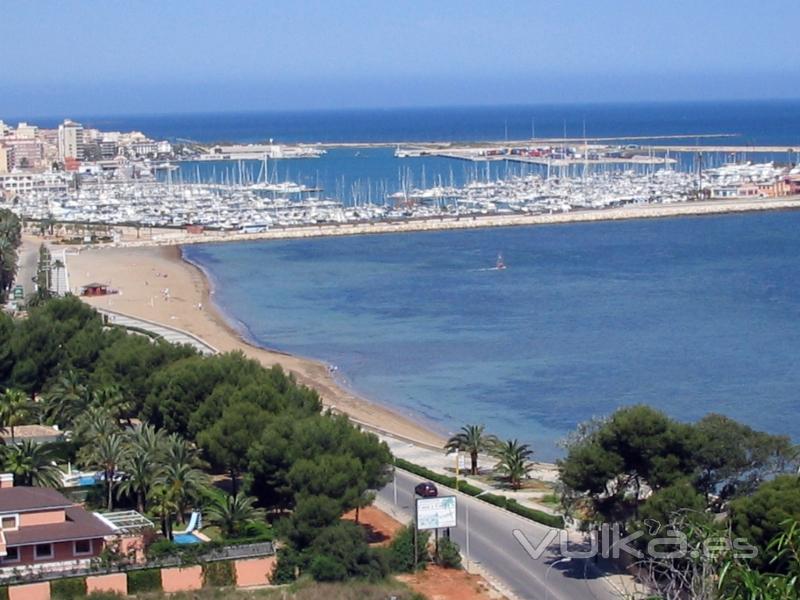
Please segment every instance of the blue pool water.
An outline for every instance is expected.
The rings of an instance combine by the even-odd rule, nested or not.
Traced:
[[[187,544],[197,544],[202,542],[198,537],[191,533],[187,534],[176,534],[173,536],[173,540],[175,543],[184,545]]]

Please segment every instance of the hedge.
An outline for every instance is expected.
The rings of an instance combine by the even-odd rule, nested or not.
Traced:
[[[8,600],[8,587],[6,586],[0,586],[0,600]]]
[[[563,517],[559,515],[555,515],[521,505],[514,499],[509,499],[506,504],[506,509],[516,514],[551,527],[563,529],[565,526]]]
[[[520,516],[551,527],[563,529],[565,525],[563,517],[520,505],[516,500],[506,498],[505,496],[487,493],[483,493],[478,499],[488,503],[508,510]],[[456,478],[440,474],[421,466],[400,458],[395,458],[395,466],[441,485],[455,489],[473,497],[482,493],[482,489],[459,478],[456,489]]]
[[[454,477],[440,474],[400,458],[396,458],[395,463],[397,467],[425,478],[444,486],[456,489],[456,481],[458,484],[457,490],[471,496],[479,495],[483,490],[469,483],[463,479],[457,479]]]
[[[232,561],[220,561],[216,562],[211,562],[203,564],[203,581],[205,587],[230,587],[235,586],[236,580],[234,567]]]
[[[129,571],[127,575],[128,589],[128,594],[133,594],[145,592],[162,591],[162,586],[161,573],[160,569],[146,569],[142,570]]]
[[[59,579],[51,581],[50,588],[51,598],[54,600],[71,600],[85,597],[87,594],[86,582],[85,578],[70,578],[68,579]]]
[[[506,497],[501,495],[491,494],[484,494],[480,499],[486,502],[502,508],[506,507],[508,501]]]

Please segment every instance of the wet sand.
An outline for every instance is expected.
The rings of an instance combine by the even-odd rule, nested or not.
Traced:
[[[339,385],[326,365],[317,361],[255,346],[244,340],[215,307],[207,279],[201,270],[183,260],[178,246],[162,247],[108,248],[66,250],[71,290],[76,293],[86,283],[97,282],[108,284],[119,290],[119,294],[85,299],[89,304],[188,331],[222,352],[238,350],[268,367],[277,364],[293,374],[297,381],[318,391],[325,405],[348,415],[354,420],[367,426],[422,445],[442,448],[444,437],[406,416],[362,398]]]

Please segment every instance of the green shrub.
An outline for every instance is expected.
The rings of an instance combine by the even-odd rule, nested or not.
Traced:
[[[180,546],[166,538],[162,538],[153,542],[147,546],[146,551],[147,558],[153,560],[176,555],[180,552]]]
[[[300,557],[297,552],[289,548],[284,547],[277,550],[277,560],[270,577],[270,582],[277,585],[293,583],[296,579],[296,572],[300,565]]]
[[[440,474],[400,458],[396,458],[395,463],[397,467],[439,484],[448,487],[458,490],[470,496],[474,496],[482,492],[483,490],[469,483],[464,479]]]
[[[504,496],[492,494],[485,494],[479,498],[486,502],[502,508],[506,507],[508,501],[506,497]]]
[[[312,576],[319,581],[340,581],[344,579],[355,578],[376,581],[383,580],[389,573],[389,568],[384,556],[376,553],[369,547],[364,530],[352,522],[340,522],[320,530],[316,539],[305,553],[305,562]]]
[[[326,555],[315,555],[312,560],[309,569],[309,571],[314,579],[321,582],[334,582],[343,581],[348,578],[348,571],[346,566],[339,560],[332,556]]]
[[[461,556],[459,550],[459,546],[449,538],[442,538],[438,544],[438,551],[436,559],[438,564],[446,568],[460,569],[462,565]]]
[[[0,586],[0,600],[8,600],[8,587],[6,586]]]
[[[421,466],[400,458],[396,458],[395,463],[396,467],[403,469],[419,476],[448,487],[455,487],[456,478],[440,474]]]
[[[85,578],[72,578],[68,579],[59,579],[51,581],[51,598],[54,600],[72,600],[78,598],[82,598],[87,595]]]
[[[119,600],[125,597],[123,595],[115,592],[107,591],[98,591],[90,594],[86,597],[92,600]]]
[[[389,565],[393,572],[412,572],[414,569],[414,524],[412,523],[398,531],[389,548]],[[428,542],[430,534],[426,531],[419,531],[417,534],[417,568],[424,568],[426,562],[430,560],[428,549]]]
[[[506,504],[506,509],[526,518],[551,527],[563,529],[565,526],[563,517],[559,515],[554,515],[535,509],[520,505],[515,499],[509,499]]]
[[[459,480],[457,489],[463,493],[470,496],[476,496],[484,491],[480,488],[471,484],[464,480]]]
[[[161,574],[159,569],[146,569],[127,572],[127,577],[129,594],[133,594],[157,591],[161,591],[162,587]]]
[[[274,529],[267,523],[258,521],[246,525],[240,537],[230,538],[225,537],[223,541],[224,545],[228,546],[233,545],[239,545],[261,543],[274,540]]]
[[[203,570],[204,586],[209,587],[230,587],[236,585],[236,578],[233,563],[230,561],[219,561],[217,562],[211,562],[203,564]]]

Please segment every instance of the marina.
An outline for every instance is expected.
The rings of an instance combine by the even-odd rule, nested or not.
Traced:
[[[99,225],[191,229],[195,234],[203,230],[245,234],[262,233],[275,228],[411,221],[494,216],[535,216],[587,211],[599,212],[635,206],[689,204],[717,199],[761,199],[787,197],[800,193],[800,169],[765,163],[729,164],[695,173],[672,168],[671,164],[648,164],[633,168],[586,167],[577,172],[554,167],[542,171],[500,176],[486,169],[476,169],[462,186],[438,177],[433,185],[415,185],[410,176],[401,176],[395,190],[364,199],[357,195],[346,201],[326,195],[323,188],[269,177],[266,159],[259,174],[252,174],[239,162],[236,170],[203,182],[199,174],[191,183],[167,169],[160,178],[142,168],[133,176],[121,171],[81,176],[79,180],[62,179],[59,187],[36,185],[36,176],[27,177],[26,186],[5,194],[3,204],[32,221]]]

